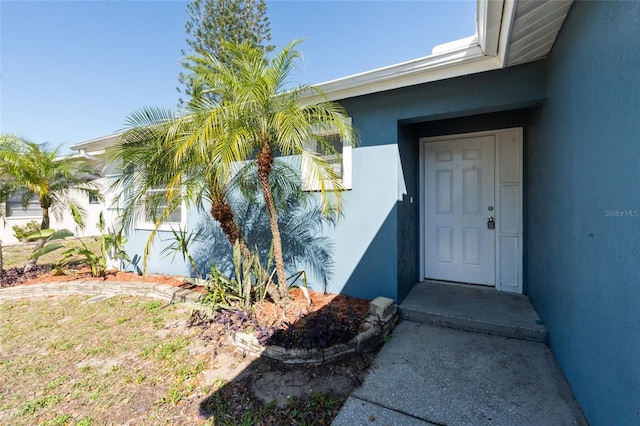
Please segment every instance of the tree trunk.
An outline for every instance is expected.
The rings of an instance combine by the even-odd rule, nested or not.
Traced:
[[[223,199],[216,199],[212,196],[211,214],[214,219],[219,222],[221,228],[230,243],[234,245],[237,240],[243,257],[247,258],[251,258],[251,253],[234,220],[234,214],[229,204]],[[269,283],[266,283],[267,287],[267,292],[272,299],[276,304],[280,304],[281,300],[279,290]],[[269,278],[269,272],[265,270],[260,278],[265,283]]]
[[[43,217],[41,224],[41,230],[49,229],[50,226],[49,207],[44,207],[43,205],[42,209]],[[38,258],[33,258],[28,261],[23,270],[23,274],[28,272],[34,269]],[[42,248],[46,244],[46,239],[41,239],[36,242],[33,252],[34,253]]]
[[[251,253],[238,228],[234,220],[235,216],[229,204],[224,199],[219,199],[213,200],[212,198],[211,213],[212,217],[217,221],[218,221],[223,232],[232,246],[238,241],[243,256],[250,257]]]
[[[41,224],[41,230],[49,229],[50,225],[49,208],[49,206],[42,206],[42,210],[43,216]]]
[[[273,196],[269,182],[269,175],[270,175],[274,159],[273,153],[270,145],[264,142],[258,156],[258,176],[269,218],[273,242],[273,254],[276,267],[276,274],[278,281],[278,292],[281,299],[280,304],[285,304],[288,296],[288,286],[283,256],[283,252],[281,239]]]
[[[0,279],[4,277],[3,260],[3,250],[2,241],[0,238]]]

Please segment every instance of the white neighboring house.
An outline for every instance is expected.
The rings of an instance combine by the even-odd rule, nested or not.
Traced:
[[[115,146],[121,134],[117,133],[83,142],[70,147],[70,149],[78,151],[77,155],[94,161],[101,177],[94,182],[96,186],[100,191],[102,198],[99,211],[95,214],[95,221],[91,222],[94,228],[98,220],[98,216],[101,210],[103,213],[107,229],[120,229],[120,214],[119,193],[117,197],[115,192],[108,189],[112,183],[114,177],[119,177],[121,173],[106,165],[106,149]],[[100,233],[96,230],[96,235]]]
[[[73,232],[77,237],[98,236],[100,232],[97,227],[100,212],[104,213],[108,228],[113,222],[114,216],[109,208],[110,200],[93,197],[83,191],[71,191],[70,198],[85,210],[86,214],[84,221],[85,226],[82,230],[78,228],[68,209],[63,210],[60,216],[50,211],[50,228],[58,230],[66,228]],[[13,226],[23,226],[29,222],[34,221],[40,224],[42,220],[42,212],[38,200],[35,199],[24,209],[18,196],[4,203],[0,203],[0,207],[5,215],[0,231],[0,239],[3,245],[13,245],[19,242],[14,235]],[[79,150],[74,146],[78,153],[70,155],[83,158],[89,163],[93,163],[100,176],[92,182],[95,187],[103,195],[107,179],[104,172],[104,148],[98,156],[95,151],[83,149]],[[102,141],[108,145],[113,144],[119,135],[111,135],[94,141]],[[82,143],[83,146],[93,141]]]

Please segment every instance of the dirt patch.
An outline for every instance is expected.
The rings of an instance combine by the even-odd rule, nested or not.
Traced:
[[[339,398],[346,398],[352,390],[361,385],[371,360],[367,357],[357,356],[344,357],[337,362],[318,365],[311,365],[304,367],[295,367],[285,366],[280,363],[263,359],[252,365],[252,388],[255,395],[265,404],[274,401],[278,407],[285,407],[293,399],[299,399],[319,393],[331,394]]]

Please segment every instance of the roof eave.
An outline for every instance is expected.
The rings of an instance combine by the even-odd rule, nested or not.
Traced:
[[[477,25],[476,32],[479,44],[484,54],[488,56],[496,56],[498,52],[499,41],[501,30],[501,24],[503,20],[503,10],[506,3],[513,3],[513,1],[509,2],[502,0],[478,0],[477,5]]]
[[[478,11],[476,35],[434,47],[432,55],[318,84],[303,95],[300,102],[311,102],[325,100],[333,101],[446,79],[498,69],[504,67],[517,0],[478,0]],[[105,149],[114,145],[121,134],[114,134],[74,145],[70,149],[83,150],[91,155],[103,154]]]
[[[90,153],[94,155],[104,153],[104,149],[113,146],[122,133],[118,133],[106,136],[97,138],[87,141],[76,144],[70,147],[70,149],[80,151],[85,151],[85,153]]]
[[[501,65],[495,56],[488,56],[483,53],[481,48],[477,43],[466,47],[401,63],[378,69],[314,85],[314,89],[318,89],[323,94],[325,99],[332,101],[389,90],[414,85],[495,69]],[[303,99],[307,102],[314,102],[322,97],[315,91],[310,91],[308,96]]]
[[[517,0],[478,0],[478,11],[476,35],[435,47],[432,55],[358,74],[314,85],[315,89],[324,94],[324,99],[333,101],[419,84],[503,68],[505,64],[505,58]],[[323,98],[315,90],[311,90],[302,99],[306,102],[312,102]],[[456,46],[450,50],[445,50],[450,46]]]

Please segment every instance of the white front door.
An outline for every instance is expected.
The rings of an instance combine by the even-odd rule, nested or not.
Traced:
[[[424,278],[494,286],[496,281],[495,178],[495,135],[488,135],[435,142],[425,142],[424,147]]]

